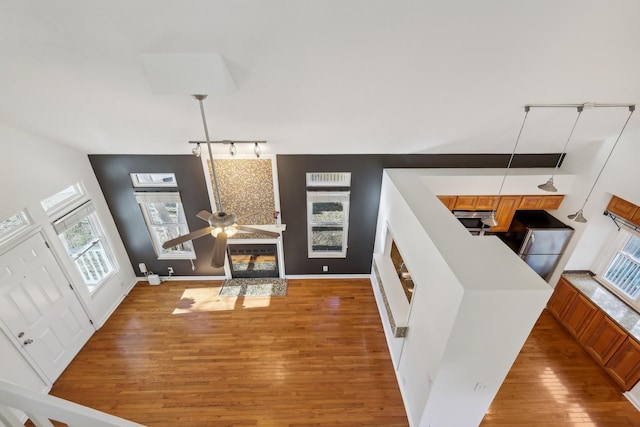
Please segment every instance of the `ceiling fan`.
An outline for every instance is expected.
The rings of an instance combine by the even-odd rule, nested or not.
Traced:
[[[224,211],[220,195],[217,176],[212,154],[211,146],[203,104],[206,95],[193,95],[199,102],[201,112],[212,171],[213,178],[216,195],[215,199],[217,212],[211,213],[205,210],[199,212],[196,216],[201,219],[208,222],[209,226],[165,242],[162,246],[166,249],[209,234],[215,239],[211,263],[213,267],[219,268],[224,266],[227,242],[228,237],[233,236],[237,231],[241,231],[259,234],[275,238],[280,237],[279,233],[243,225],[238,225],[236,215]]]

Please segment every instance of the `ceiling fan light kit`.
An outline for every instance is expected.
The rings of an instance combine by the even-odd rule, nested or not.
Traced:
[[[227,239],[240,231],[259,234],[274,238],[280,237],[279,233],[252,227],[237,224],[237,218],[234,214],[225,212],[223,207],[211,145],[213,143],[210,139],[204,109],[203,101],[208,95],[192,95],[198,100],[206,139],[205,141],[208,151],[215,194],[215,204],[216,212],[212,213],[205,210],[199,212],[196,216],[201,219],[208,222],[209,226],[170,240],[163,243],[163,248],[169,248],[206,235],[211,235],[214,239],[214,244],[211,265],[216,268],[224,267],[226,257]],[[222,141],[218,143],[228,143],[235,154],[235,143],[254,143],[254,152],[258,158],[261,151],[257,141]],[[196,147],[192,150],[193,154],[200,153],[200,141],[195,141]]]

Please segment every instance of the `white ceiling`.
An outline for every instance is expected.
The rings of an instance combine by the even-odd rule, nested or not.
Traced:
[[[634,103],[640,100],[640,5],[638,1],[547,0],[526,2],[497,0],[438,1],[322,0],[204,0],[16,1],[0,1],[0,122],[91,153],[190,153],[187,140],[204,139],[197,102],[186,95],[154,95],[142,68],[142,55],[161,53],[219,53],[224,57],[238,89],[225,95],[208,96],[206,109],[212,139],[267,140],[266,153],[455,153],[510,152],[522,121],[525,103]],[[575,110],[537,109],[531,111],[517,152],[558,152],[564,144],[576,114]],[[569,149],[617,135],[628,113],[623,109],[592,109],[584,112]],[[630,140],[640,127],[640,117],[634,116],[624,137]]]

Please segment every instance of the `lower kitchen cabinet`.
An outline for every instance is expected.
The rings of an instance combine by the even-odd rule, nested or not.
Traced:
[[[599,310],[599,308],[580,293],[576,293],[561,319],[566,329],[576,338],[580,337],[586,329],[592,319]]]
[[[598,311],[579,338],[580,342],[591,356],[602,365],[606,364],[628,336],[627,332],[620,327],[612,320],[601,311]]]
[[[640,380],[640,344],[626,330],[621,327],[601,309],[563,278],[561,278],[547,304],[547,308],[574,337],[593,358],[612,378],[623,390],[628,391]]]
[[[625,390],[630,390],[640,379],[640,344],[630,337],[627,337],[605,365],[605,369],[620,386]]]

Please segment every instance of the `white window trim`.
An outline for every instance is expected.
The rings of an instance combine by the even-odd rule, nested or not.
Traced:
[[[626,227],[621,223],[621,230],[613,232],[605,245],[598,262],[595,266],[596,279],[608,290],[617,296],[629,305],[640,312],[640,297],[635,300],[630,297],[606,279],[604,277],[607,269],[617,254],[625,245],[632,235],[633,236],[640,238],[640,233]]]
[[[346,258],[348,246],[348,232],[350,204],[350,191],[307,191],[307,230],[308,258]],[[324,226],[322,225],[341,227],[343,228],[342,251],[327,251],[317,252],[312,249],[313,226]],[[343,203],[343,224],[331,223],[314,223],[312,216],[312,206],[314,202],[322,201],[325,197],[327,202],[332,202],[339,201]]]
[[[167,172],[137,172],[135,173],[130,173],[130,177],[132,182],[133,187],[139,188],[142,187],[168,187],[177,188],[178,185],[177,180],[175,173]],[[169,175],[173,176],[173,181],[171,182],[143,183],[145,182],[139,182],[138,175]]]
[[[83,203],[87,200],[86,194],[86,190],[82,182],[78,182],[73,184],[41,201],[40,204],[42,208],[49,217],[53,217],[59,215],[63,212],[68,212],[72,210],[76,207]],[[69,187],[73,187],[77,190],[77,194],[56,204],[47,210],[44,205],[44,201],[60,193]]]
[[[181,200],[179,191],[171,191],[169,192],[136,192],[134,195],[139,205],[144,218],[146,227],[152,242],[153,247],[158,260],[165,260],[196,259],[195,248],[191,242],[191,252],[182,254],[170,253],[164,253],[162,246],[164,242],[159,241],[156,234],[153,230],[155,226],[148,212],[148,208],[144,205],[147,203],[180,203],[184,215],[184,206]],[[185,216],[185,234],[190,232]],[[181,225],[181,223],[176,223],[176,225]]]

